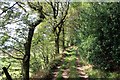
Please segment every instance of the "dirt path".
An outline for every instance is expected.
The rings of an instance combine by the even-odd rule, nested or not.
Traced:
[[[52,69],[52,79],[50,80],[67,80],[73,78],[74,78],[74,80],[78,79],[79,78],[81,80],[88,80],[88,76],[87,75],[84,71],[83,67],[80,63],[79,55],[78,57],[76,54],[76,47],[75,49],[72,47],[67,49],[64,57],[63,58],[62,60],[61,58],[61,64],[58,64],[54,69],[53,71]],[[69,50],[72,49],[71,51]]]
[[[61,65],[63,64],[56,66],[56,68],[54,68],[53,72],[52,70],[52,80],[57,80],[58,79],[63,80],[64,78],[64,80],[69,78],[69,69],[62,69],[61,77],[58,77],[59,72],[60,74]],[[62,61],[61,59],[61,63],[64,63],[64,57]]]
[[[76,59],[76,63],[77,67],[76,65],[77,72],[80,78],[80,79],[84,80],[88,80],[88,77],[86,73],[85,73],[83,68],[81,64],[80,66],[80,59],[78,58]]]

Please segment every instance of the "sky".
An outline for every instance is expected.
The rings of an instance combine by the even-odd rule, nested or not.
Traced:
[[[119,2],[120,0],[70,0],[70,2]],[[19,1],[24,2],[31,1],[29,2],[36,1],[38,0],[0,0],[0,2],[7,2],[12,1],[10,2],[15,1]],[[53,0],[51,1],[55,1],[64,2],[69,0]],[[39,0],[37,1],[42,2],[48,1],[50,0]]]

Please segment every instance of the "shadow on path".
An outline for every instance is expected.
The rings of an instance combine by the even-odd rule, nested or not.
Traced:
[[[51,80],[88,80],[88,77],[86,73],[85,73],[83,68],[81,64],[80,65],[80,61],[79,54],[76,53],[77,47],[73,46],[72,46],[68,48],[63,52],[62,56],[63,55],[62,59],[61,59],[59,64],[58,64],[53,68],[52,69],[51,76]]]

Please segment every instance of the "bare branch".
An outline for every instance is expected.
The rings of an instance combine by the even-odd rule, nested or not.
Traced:
[[[56,8],[55,8],[55,4],[53,5],[53,2],[50,1],[48,2],[48,1],[46,1],[52,7],[52,10],[53,10],[53,17],[54,17],[54,19],[56,19],[58,13],[58,11],[57,11],[57,14],[56,14]],[[58,5],[58,2],[57,2],[57,9],[59,5]],[[58,9],[57,10],[58,10]]]
[[[1,13],[0,12],[0,16],[8,10],[13,8],[17,3],[18,5],[18,2],[17,2],[10,7],[5,10]]]
[[[24,60],[21,58],[15,57],[10,54],[2,49],[0,49],[2,52],[15,59],[20,60]]]
[[[17,3],[20,8],[21,8],[26,12],[27,12],[25,8],[21,5],[18,3]]]
[[[69,1],[68,4],[67,8],[65,12],[65,14],[58,24],[54,27],[54,33],[56,29],[61,23],[63,23],[67,15],[69,7]]]
[[[23,54],[24,56],[24,52],[14,47],[10,47],[17,51]]]
[[[56,16],[58,16],[59,6],[59,2],[57,2],[57,9]]]
[[[53,16],[55,20],[56,18],[56,12],[55,14],[56,10],[55,7],[51,1],[50,4],[53,10]]]

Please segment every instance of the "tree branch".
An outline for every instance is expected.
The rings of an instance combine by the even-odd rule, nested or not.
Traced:
[[[21,8],[26,12],[27,12],[25,8],[21,5],[18,3],[17,3],[20,8]]]
[[[38,15],[39,19],[33,23],[29,24],[28,25],[32,28],[34,28],[42,22],[45,17],[42,11],[42,6],[39,5],[39,7],[36,6],[30,2],[27,2],[30,8],[32,8],[34,10],[38,11],[39,17]],[[39,4],[39,3],[38,2],[38,4]],[[37,10],[37,8],[38,8],[38,9]]]
[[[17,3],[18,5],[18,2],[17,2],[10,7],[5,10],[1,13],[0,12],[0,16],[8,10],[13,8]]]
[[[67,15],[69,7],[69,3],[68,1],[67,11],[66,9],[65,14],[58,24],[54,27],[54,32],[55,32],[57,27],[63,22],[64,22],[65,19]]]
[[[2,49],[0,49],[2,52],[15,59],[20,60],[24,60],[21,58],[15,57],[11,55],[7,52]]]
[[[10,47],[17,51],[23,54],[24,56],[24,54],[25,53],[20,50],[14,47]]]
[[[47,3],[51,6],[53,11],[53,16],[55,20],[58,14],[58,10],[59,4],[57,1],[57,9],[56,11],[55,4],[53,6],[53,2],[49,1],[49,2],[46,0]],[[56,12],[57,10],[57,14]]]

